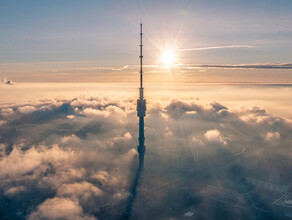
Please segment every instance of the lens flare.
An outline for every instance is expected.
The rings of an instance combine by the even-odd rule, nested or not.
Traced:
[[[176,59],[175,52],[171,50],[167,50],[169,51],[164,51],[161,55],[161,62],[163,66],[168,68],[174,66]]]

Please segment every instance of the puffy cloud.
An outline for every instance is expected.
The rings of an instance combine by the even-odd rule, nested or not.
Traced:
[[[64,136],[61,141],[61,143],[66,144],[73,144],[80,143],[81,141],[81,139],[75,135],[73,134],[69,136]]]
[[[23,107],[19,107],[18,106],[17,111],[23,114],[28,114],[33,112],[37,109],[33,106],[21,106]]]
[[[45,219],[52,220],[64,219],[65,220],[70,220],[74,219],[79,220],[92,220],[96,218],[84,215],[82,208],[80,206],[77,201],[71,200],[67,198],[60,198],[56,198],[48,199],[44,202],[38,206],[37,210],[29,215],[28,219],[31,220]]]
[[[117,122],[123,124],[124,124],[126,119],[127,113],[123,110],[120,108],[116,106],[110,105],[103,109],[97,109],[89,108],[85,108],[81,113],[89,117],[96,117],[99,119],[105,119],[110,118],[113,119],[108,121],[110,122]]]
[[[125,134],[121,136],[119,135],[113,138],[114,143],[115,142],[124,141],[131,140],[132,138],[132,136],[130,132],[129,132],[125,133]]]
[[[98,188],[92,184],[84,181],[82,182],[81,182],[70,184],[63,184],[57,191],[57,195],[64,197],[71,197],[80,200],[86,201],[91,197],[97,196],[101,196],[102,195],[102,191]]]
[[[119,181],[119,179],[114,176],[109,174],[108,172],[102,170],[100,171],[99,171],[92,176],[93,179],[98,181],[101,185],[106,186],[112,186],[116,185]]]
[[[89,108],[85,108],[87,109],[84,109],[82,113],[87,116],[100,116],[107,117],[109,116],[109,112],[108,111],[104,111],[97,109]]]
[[[192,101],[188,102],[176,99],[173,99],[165,108],[165,113],[171,116],[172,118],[177,119],[181,118],[206,119],[216,121],[229,117],[233,117],[233,113],[228,110],[228,108],[219,103],[215,102],[212,103],[208,105],[201,105],[197,103]]]
[[[205,138],[208,142],[222,145],[226,145],[227,144],[222,137],[220,132],[216,129],[212,130],[210,130],[205,133],[204,136]]]
[[[166,110],[169,115],[174,118],[178,118],[180,117],[187,112],[201,112],[202,110],[202,106],[200,106],[194,103],[188,103],[180,100],[174,99],[173,99],[170,104],[165,107]]]
[[[51,163],[57,166],[64,163],[69,160],[74,160],[75,154],[73,151],[64,151],[60,149],[57,145],[56,145],[49,149],[47,147],[43,146],[37,149],[34,146],[26,151],[24,151],[19,148],[15,147],[9,155],[1,159],[0,164],[1,169],[0,172],[0,178],[11,178],[27,174],[31,172],[34,172],[40,169],[41,165]]]
[[[1,109],[1,114],[5,117],[13,115],[15,113],[13,109],[14,108],[3,108],[5,109]]]

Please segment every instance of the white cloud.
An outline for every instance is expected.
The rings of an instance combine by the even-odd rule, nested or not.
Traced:
[[[81,142],[80,138],[73,134],[69,136],[64,136],[61,141],[61,143],[66,144],[74,144],[79,143]]]
[[[101,110],[100,109],[86,108],[81,113],[89,117],[94,117],[108,119],[106,118],[110,118],[113,119],[106,122],[115,123],[117,122],[123,124],[126,122],[127,113],[125,111],[120,108],[116,106],[110,105]]]
[[[132,138],[132,136],[130,132],[126,132],[125,134],[121,136],[119,135],[118,135],[115,137],[113,139],[114,142],[125,141],[133,139]]]
[[[1,109],[1,114],[5,117],[13,115],[15,113],[12,108],[4,108],[6,109]]]
[[[38,206],[37,210],[35,212],[31,213],[29,217],[27,218],[30,220],[37,220],[42,219],[55,220],[59,219],[70,220],[74,219],[79,220],[92,220],[96,218],[92,217],[91,217],[84,215],[82,208],[80,206],[77,201],[66,198],[61,198],[55,197],[57,198],[48,199]]]
[[[33,147],[26,151],[23,151],[19,148],[15,147],[12,151],[8,156],[3,158],[0,162],[0,178],[14,177],[27,174],[27,173],[32,172],[40,168],[42,164],[45,164],[49,162],[54,164],[56,166],[63,163],[66,163],[69,159],[72,160],[76,157],[74,152],[69,150],[65,151],[61,150],[56,144],[52,148],[48,148],[44,146],[37,149]]]
[[[65,184],[61,185],[57,192],[57,195],[61,197],[71,197],[71,198],[85,201],[89,199],[91,197],[101,196],[103,192],[98,188],[92,184],[84,181],[82,182],[67,184]]]
[[[99,171],[92,176],[93,179],[98,181],[101,185],[106,186],[113,186],[118,184],[119,180],[116,176],[110,175],[108,172],[101,170]]]
[[[17,111],[23,114],[28,114],[33,112],[37,109],[33,106],[21,106],[23,107],[19,107],[18,106]]]
[[[89,108],[85,108],[87,109],[84,109],[82,113],[87,116],[102,116],[106,118],[107,117],[110,115],[110,112],[103,110],[104,111],[97,109]]]
[[[212,130],[210,130],[205,133],[204,136],[207,141],[211,143],[214,143],[223,145],[227,145],[226,141],[224,141],[223,137],[222,139],[221,133],[216,129]]]

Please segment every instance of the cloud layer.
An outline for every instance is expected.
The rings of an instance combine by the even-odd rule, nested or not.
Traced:
[[[68,100],[41,100],[37,103],[26,105],[14,105],[3,107],[0,111],[0,158],[0,214],[2,218],[19,219],[97,219],[101,207],[110,204],[117,204],[129,197],[129,187],[131,183],[131,175],[137,161],[137,120],[135,108],[135,100],[128,98],[121,100],[115,100],[105,97],[91,97],[84,96]],[[145,136],[147,149],[146,160],[146,172],[156,166],[153,176],[160,168],[165,174],[170,170],[196,164],[189,161],[190,156],[193,161],[197,150],[202,160],[214,156],[216,151],[225,153],[219,154],[214,159],[223,161],[245,150],[252,157],[257,156],[265,166],[267,170],[282,174],[279,170],[287,165],[279,163],[275,165],[273,160],[283,157],[291,159],[292,137],[292,122],[285,118],[268,115],[263,108],[255,106],[248,106],[236,111],[216,102],[207,105],[197,102],[174,99],[167,102],[150,103],[148,107]],[[149,184],[149,189],[165,178],[162,174],[158,180],[152,177],[145,180],[145,184]],[[268,157],[271,153],[275,155],[272,158]],[[285,177],[284,182],[290,180]],[[261,154],[255,154],[260,150]]]

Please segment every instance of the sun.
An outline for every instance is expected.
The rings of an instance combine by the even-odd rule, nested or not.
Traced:
[[[161,62],[163,66],[169,68],[173,66],[174,66],[175,62],[176,62],[176,58],[175,53],[173,50],[168,50],[163,52],[162,51],[161,58]]]

